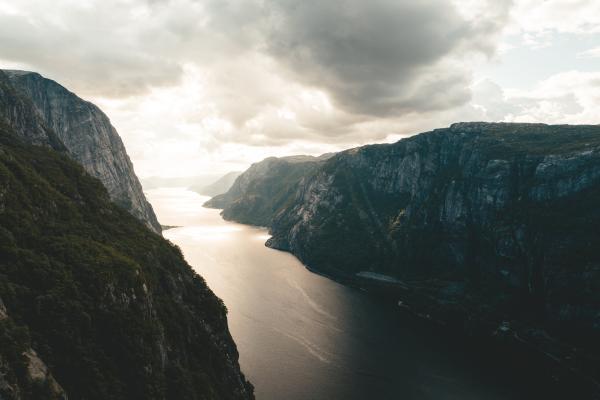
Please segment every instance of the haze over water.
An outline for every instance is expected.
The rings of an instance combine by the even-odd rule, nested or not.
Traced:
[[[461,352],[437,341],[430,335],[425,335],[394,307],[382,304],[359,290],[346,287],[326,278],[310,272],[292,255],[265,247],[264,242],[269,236],[265,229],[223,221],[218,210],[204,209],[202,205],[208,198],[182,188],[153,189],[146,193],[163,225],[181,226],[164,232],[164,236],[180,247],[188,263],[205,278],[211,288],[227,304],[230,330],[239,350],[242,370],[255,386],[258,400],[403,399],[515,399],[514,393],[509,395],[503,383],[484,375],[477,366],[464,359]]]

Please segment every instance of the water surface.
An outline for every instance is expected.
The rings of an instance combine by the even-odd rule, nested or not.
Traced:
[[[311,273],[292,255],[265,247],[264,242],[269,237],[265,229],[227,222],[221,219],[218,210],[204,209],[201,204],[208,199],[182,188],[152,189],[147,194],[162,224],[181,227],[165,231],[164,236],[179,246],[190,265],[205,278],[211,288],[227,304],[230,330],[239,350],[242,370],[254,385],[258,400],[409,399],[502,399],[515,398],[508,394],[504,384],[487,375],[476,365],[464,358],[462,352],[435,340],[435,336],[426,335],[393,306],[382,304],[359,290],[346,287],[324,277]]]

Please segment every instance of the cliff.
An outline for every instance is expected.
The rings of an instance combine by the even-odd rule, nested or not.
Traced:
[[[551,126],[540,124],[508,124],[460,123],[389,144],[367,146],[338,153],[290,185],[283,179],[272,178],[286,187],[277,186],[273,191],[291,191],[285,205],[263,204],[259,208],[275,212],[260,219],[270,227],[272,237],[266,245],[292,252],[310,268],[342,280],[358,283],[375,282],[394,288],[396,298],[403,306],[446,324],[456,325],[468,331],[483,330],[489,333],[508,334],[534,345],[573,368],[593,375],[596,387],[599,379],[600,295],[600,207],[600,126]],[[245,223],[254,208],[239,209],[239,203],[224,204],[223,216]],[[261,201],[270,203],[270,196],[261,196]]]
[[[47,146],[59,151],[65,151],[66,149],[55,133],[44,124],[36,110],[31,100],[16,90],[5,73],[0,69],[0,119],[5,123],[9,125],[14,132],[26,142],[31,144],[38,145]]]
[[[205,207],[223,209],[223,217],[228,220],[232,219],[244,223],[261,226],[269,226],[273,215],[281,208],[287,206],[292,198],[297,185],[304,176],[308,175],[326,160],[329,155],[315,157],[299,155],[279,158],[271,157],[254,164],[237,178],[226,193],[215,196],[204,204]]]
[[[142,223],[111,201],[108,192],[100,181],[88,175],[80,165],[48,146],[35,146],[28,143],[4,121],[0,118],[0,398],[7,399],[159,399],[253,399],[252,388],[239,370],[237,350],[228,331],[225,306],[185,262],[179,249],[146,228]]]
[[[69,156],[82,165],[87,172],[101,181],[107,189],[112,200],[124,208],[154,231],[160,233],[161,229],[151,206],[145,198],[140,184],[120,137],[108,118],[100,109],[91,103],[83,100],[57,83],[31,71],[0,71],[3,76],[5,98],[12,87],[12,98],[19,98],[18,102],[12,101],[9,109],[5,108],[4,112],[10,116],[11,125],[31,143],[38,144],[48,141],[56,142],[56,137],[64,146]],[[53,136],[52,140],[46,140],[43,136]],[[36,116],[32,116],[32,109]],[[18,128],[22,125],[24,129]]]

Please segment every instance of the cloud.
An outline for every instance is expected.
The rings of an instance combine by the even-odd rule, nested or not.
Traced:
[[[110,0],[92,5],[85,2],[56,1],[46,7],[34,1],[24,0],[13,6],[12,13],[0,13],[0,59],[24,63],[61,81],[83,94],[96,94],[117,97],[145,92],[149,87],[173,85],[177,83],[181,74],[181,66],[177,61],[143,49],[143,24],[141,16],[136,16],[136,10],[120,11],[124,3]]]
[[[482,111],[481,119],[514,122],[538,122],[554,124],[600,124],[600,117],[596,111],[600,100],[600,72],[567,71],[559,73],[537,83],[532,89],[526,90],[504,89],[492,82],[488,81],[481,82],[474,87],[474,94],[473,107]]]
[[[71,84],[86,93],[116,97],[142,93],[151,87],[173,85],[180,81],[183,64],[192,63],[208,67],[236,68],[226,61],[234,60],[250,68],[253,61],[261,58],[255,54],[265,54],[279,63],[283,71],[270,71],[279,74],[289,73],[286,78],[326,91],[339,105],[354,113],[381,114],[452,107],[465,101],[469,94],[453,81],[468,79],[468,70],[458,71],[456,63],[451,69],[448,60],[462,59],[468,51],[491,52],[494,46],[489,37],[499,28],[505,9],[481,22],[481,18],[466,19],[451,2],[442,0],[410,1],[382,0],[339,0],[330,2],[278,0],[203,1],[181,0],[160,1],[110,0],[83,2],[60,0],[46,7],[33,0],[24,0],[17,4],[0,1],[0,40],[3,60],[27,63]],[[431,102],[419,98],[420,93],[435,94]]]
[[[596,58],[600,58],[600,47],[596,47],[580,52],[577,54],[577,58],[582,59]]]
[[[164,151],[161,160],[175,159],[186,142],[185,158],[213,156],[234,145],[236,154],[264,154],[257,148],[281,148],[283,153],[294,149],[339,148],[381,140],[467,118],[475,118],[483,112],[467,105],[472,97],[473,68],[496,53],[499,35],[506,23],[511,5],[510,0],[334,0],[330,1],[254,0],[57,0],[52,2],[0,0],[0,63],[35,70],[102,106],[120,131],[135,162],[155,171],[158,151]]]
[[[600,87],[600,72],[565,71],[554,75],[538,83],[533,89],[528,91],[516,90],[507,90],[507,98],[512,102],[519,104],[521,108],[520,113],[509,117],[515,121],[581,124],[600,124],[600,118],[597,112],[597,108],[600,101],[599,91]]]
[[[499,85],[489,79],[485,79],[475,84],[473,90],[472,106],[482,113],[480,119],[483,119],[493,121],[501,121],[508,117],[507,116],[516,114],[521,110],[520,106],[511,102],[508,100],[504,91]]]
[[[591,34],[600,32],[600,2],[589,0],[552,0],[548,1],[530,0],[515,0],[515,4],[511,12],[513,23],[513,29],[518,31],[527,32],[534,35],[550,31],[562,33]]]
[[[324,89],[338,105],[353,113],[372,115],[384,115],[452,108],[468,101],[469,93],[465,82],[470,78],[467,70],[462,65],[450,64],[449,60],[465,59],[470,51],[491,51],[490,35],[496,31],[488,25],[465,19],[452,4],[446,1],[427,0],[418,2],[386,0],[344,0],[333,2],[284,0],[272,3],[272,16],[266,39],[267,52],[284,65],[294,78],[310,86]],[[493,17],[501,17],[502,11]]]

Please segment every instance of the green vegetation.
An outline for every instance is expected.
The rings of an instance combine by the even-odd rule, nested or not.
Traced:
[[[125,211],[112,203],[100,182],[84,173],[83,169],[65,156],[46,148],[24,144],[4,124],[0,128],[0,298],[6,306],[8,318],[0,321],[0,359],[8,365],[6,380],[19,387],[23,398],[42,399],[26,375],[23,351],[30,346],[34,349],[72,399],[251,399],[251,387],[239,372],[235,346],[228,332],[225,306],[185,262],[178,248],[150,231]],[[0,397],[10,398],[11,394],[0,389]]]

